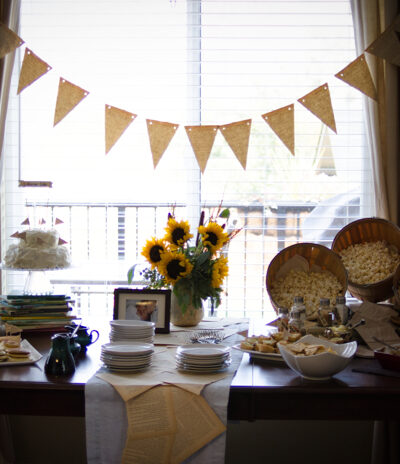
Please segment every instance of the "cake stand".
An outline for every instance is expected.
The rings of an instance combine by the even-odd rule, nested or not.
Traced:
[[[8,267],[3,264],[0,264],[0,269],[2,270],[19,272],[22,271],[28,272],[25,282],[23,293],[25,295],[49,295],[54,292],[54,288],[50,281],[46,272],[47,271],[61,270],[63,268],[42,268],[34,269],[22,268],[18,268]]]

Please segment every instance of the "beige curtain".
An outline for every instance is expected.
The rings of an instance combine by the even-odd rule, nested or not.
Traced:
[[[398,212],[399,204],[399,193],[397,181],[399,142],[398,133],[399,111],[397,80],[398,80],[398,67],[367,53],[367,59],[376,84],[379,99],[378,103],[366,97],[364,102],[368,144],[371,152],[373,174],[374,178],[374,191],[376,202],[376,215],[398,224],[400,219]],[[352,11],[355,31],[357,54],[359,55],[390,25],[398,13],[398,0],[351,0]]]
[[[2,179],[3,165],[3,146],[9,94],[10,88],[12,69],[13,69],[15,53],[10,53],[0,60],[0,184]],[[11,432],[10,424],[8,416],[0,415],[0,464],[7,464],[15,462],[15,457]],[[20,0],[0,0],[0,21],[8,26],[9,28],[18,33],[20,5]],[[1,285],[1,274],[0,276],[0,287]]]

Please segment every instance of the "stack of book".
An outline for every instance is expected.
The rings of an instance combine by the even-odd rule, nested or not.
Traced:
[[[74,301],[65,295],[2,295],[0,301],[0,319],[4,324],[6,323],[19,328],[24,331],[59,331],[64,330],[64,326],[70,324],[73,319],[80,319],[72,314],[73,306]]]

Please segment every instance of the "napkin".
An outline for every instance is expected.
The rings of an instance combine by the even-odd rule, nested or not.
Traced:
[[[378,338],[389,344],[400,344],[400,338],[391,322],[391,316],[395,315],[398,313],[387,305],[368,302],[364,302],[359,306],[352,306],[351,308],[354,312],[351,321],[352,325],[354,325],[362,319],[364,319],[366,324],[355,329],[359,334],[363,340],[372,351],[378,349],[382,348],[382,344],[374,340],[373,336]]]

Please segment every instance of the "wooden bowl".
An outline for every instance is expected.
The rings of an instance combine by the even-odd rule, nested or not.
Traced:
[[[381,218],[364,218],[350,223],[339,231],[336,235],[332,243],[332,250],[337,253],[351,245],[369,242],[385,241],[390,245],[395,245],[400,252],[400,228],[391,222]],[[393,296],[393,281],[394,273],[384,280],[370,284],[359,284],[352,282],[349,278],[348,285],[348,289],[352,296],[362,301],[367,301],[376,303],[387,300]]]
[[[313,243],[309,243],[305,242],[292,245],[281,250],[273,259],[268,266],[266,278],[266,286],[272,305],[277,313],[279,306],[272,296],[271,291],[272,285],[276,278],[278,272],[284,263],[294,256],[299,255],[306,259],[310,266],[315,265],[319,266],[322,270],[328,270],[338,279],[342,286],[343,290],[342,295],[345,295],[347,288],[347,272],[340,257],[334,252],[325,246]]]
[[[400,265],[399,265],[396,270],[393,276],[393,288],[394,302],[396,307],[400,309]]]

